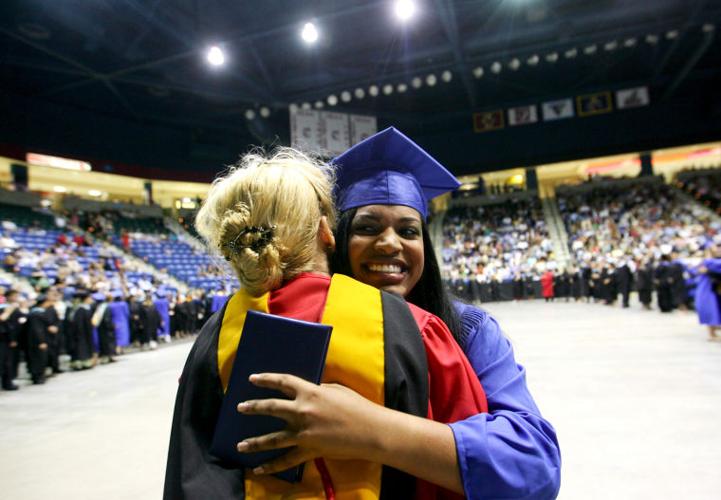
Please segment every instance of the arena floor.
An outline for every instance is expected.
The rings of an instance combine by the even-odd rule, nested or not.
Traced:
[[[558,430],[564,462],[561,495],[562,499],[717,499],[721,488],[721,343],[710,343],[693,313],[678,312],[668,315],[641,310],[637,305],[629,309],[582,303],[547,304],[536,302],[488,304],[515,345],[517,359],[528,369],[528,382],[541,409]],[[11,500],[68,499],[158,500],[161,496],[169,429],[177,380],[191,344],[187,343],[121,358],[119,362],[86,372],[64,374],[41,386],[23,386],[19,392],[0,392],[0,498]]]

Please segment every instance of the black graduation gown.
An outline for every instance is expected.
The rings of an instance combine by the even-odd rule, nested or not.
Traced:
[[[669,267],[669,276],[673,307],[677,308],[682,305],[685,305],[688,301],[688,292],[684,276],[684,266],[679,262],[673,262]]]
[[[143,305],[140,310],[141,325],[140,332],[140,342],[143,344],[147,344],[153,337],[153,332],[157,332],[160,327],[162,320],[158,311],[154,304],[150,304],[148,305]]]
[[[47,317],[48,326],[54,326],[58,329],[56,333],[48,333],[47,338],[48,347],[47,356],[48,366],[51,367],[54,372],[60,372],[59,359],[61,343],[61,321],[56,310],[52,305],[44,310]]]
[[[628,265],[624,264],[624,265],[616,269],[615,276],[615,281],[617,285],[618,291],[623,297],[623,303],[624,307],[628,307],[630,293],[633,282],[633,277]]]
[[[43,350],[39,348],[41,344],[48,344],[48,316],[45,309],[41,307],[33,307],[28,315],[27,356],[28,369],[34,382],[42,382],[45,378],[45,371],[48,361],[48,352],[47,348]]]
[[[92,333],[93,329],[92,322],[92,314],[90,306],[84,304],[78,306],[72,313],[69,324],[69,335],[72,339],[73,348],[72,355],[72,361],[87,361],[93,357],[93,342]]]
[[[669,312],[673,310],[673,300],[670,279],[670,266],[666,263],[661,263],[656,269],[654,278],[656,283],[657,297],[659,307],[662,312]]]
[[[102,357],[113,357],[116,353],[116,346],[114,326],[110,310],[110,309],[105,302],[104,311],[97,326],[99,345],[99,355]],[[99,307],[103,307],[103,303],[97,306]]]
[[[653,282],[654,276],[654,270],[652,264],[639,269],[636,274],[636,283],[640,302],[645,305],[649,305],[652,301]]]
[[[0,376],[3,388],[12,387],[12,381],[16,376],[14,364],[17,347],[11,347],[11,343],[19,341],[20,331],[23,326],[23,319],[25,316],[17,307],[9,315],[6,321],[0,322]]]

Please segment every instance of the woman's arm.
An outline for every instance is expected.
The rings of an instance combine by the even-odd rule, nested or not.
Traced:
[[[291,375],[266,373],[251,376],[251,382],[258,386],[279,390],[293,399],[289,400],[273,399],[248,401],[238,404],[238,411],[247,414],[264,414],[282,418],[288,422],[287,429],[269,435],[248,439],[238,444],[238,451],[249,452],[295,446],[289,453],[254,470],[256,474],[274,473],[319,457],[335,459],[360,459],[387,465],[459,493],[463,493],[459,472],[453,433],[447,425],[392,410],[371,402],[346,387],[335,384],[325,384],[318,386]]]

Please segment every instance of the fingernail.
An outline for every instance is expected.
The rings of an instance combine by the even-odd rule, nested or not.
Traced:
[[[238,452],[242,452],[248,449],[249,446],[247,442],[243,441],[237,444],[237,450]]]
[[[258,375],[259,374],[253,374],[249,375],[249,380],[252,381],[255,379],[257,379]]]
[[[249,405],[246,403],[248,402],[242,402],[237,405],[237,411],[239,412],[243,412],[249,408]]]
[[[255,475],[261,474],[265,471],[264,470],[263,466],[258,466],[252,470],[253,474],[257,474]]]

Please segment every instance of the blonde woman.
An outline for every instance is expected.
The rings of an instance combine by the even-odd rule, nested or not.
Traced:
[[[341,275],[329,276],[327,255],[336,248],[333,233],[336,217],[332,196],[333,174],[331,168],[290,149],[281,149],[269,157],[250,153],[214,184],[195,221],[201,235],[228,260],[243,286],[203,327],[183,369],[176,401],[165,482],[165,499],[284,498],[446,498],[462,492],[451,429],[445,424],[487,410],[485,396],[475,374],[445,325],[436,317],[388,293]],[[292,399],[239,402],[238,411],[252,415],[278,411],[288,424],[284,431],[238,443],[239,454],[269,445],[294,448],[285,456],[255,470],[238,470],[216,461],[208,452],[247,310],[257,310],[308,321],[328,323],[334,326],[321,387],[283,373],[253,375],[252,383],[281,390]],[[292,484],[266,474],[306,462],[302,482]],[[454,388],[454,399],[435,389],[439,366]]]

